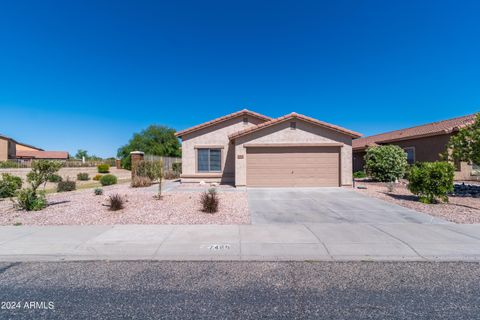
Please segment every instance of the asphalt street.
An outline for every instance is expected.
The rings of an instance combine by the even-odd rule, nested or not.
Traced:
[[[143,261],[121,262],[99,262],[48,262],[0,263],[0,319],[418,319],[480,319],[480,263],[388,262],[151,262]]]

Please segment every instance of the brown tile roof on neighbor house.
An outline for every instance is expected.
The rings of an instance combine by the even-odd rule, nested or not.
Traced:
[[[36,159],[68,159],[68,152],[60,151],[17,151],[16,156],[17,158]]]
[[[226,115],[198,125],[189,128],[178,132],[175,135],[178,137],[185,135],[204,128],[215,125],[222,122],[242,115],[249,115],[265,121],[267,121],[271,120],[271,118],[261,114],[245,109],[244,109],[237,112]]]
[[[475,120],[475,114],[468,115],[441,121],[426,124],[409,128],[393,131],[361,138],[353,140],[353,149],[363,149],[381,143],[386,143],[410,139],[424,137],[446,134],[448,134],[458,130],[466,126],[473,124]]]
[[[287,115],[277,118],[271,120],[260,124],[237,132],[229,135],[229,139],[234,139],[251,133],[276,124],[293,119],[297,119],[330,129],[339,132],[346,134],[353,137],[353,138],[357,138],[361,136],[361,134],[344,128],[339,126],[328,123],[300,114],[294,112]]]

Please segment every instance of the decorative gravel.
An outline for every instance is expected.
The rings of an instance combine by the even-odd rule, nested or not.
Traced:
[[[246,224],[250,223],[247,198],[246,192],[218,192],[220,200],[219,212],[212,214],[202,212],[200,201],[201,192],[177,192],[173,191],[164,193],[163,200],[154,199],[158,188],[157,184],[148,188],[132,188],[127,184],[104,187],[104,196],[95,196],[92,189],[47,195],[50,205],[43,210],[35,212],[20,211],[13,208],[10,200],[0,201],[0,225],[10,225],[18,223],[25,225],[100,225],[123,224]],[[109,211],[107,206],[108,195],[119,194],[125,199],[125,208],[119,211]]]
[[[391,194],[388,190],[385,183],[363,181],[361,182],[356,182],[356,186],[364,186],[368,189],[354,189],[358,192],[399,205],[453,222],[463,224],[480,223],[480,198],[462,197],[449,197],[449,203],[425,204],[419,202],[417,197],[412,194],[406,187],[406,182],[397,183],[395,189]]]

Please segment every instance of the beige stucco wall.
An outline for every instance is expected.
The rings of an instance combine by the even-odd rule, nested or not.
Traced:
[[[264,122],[254,117],[241,115],[236,117],[215,125],[193,132],[182,137],[182,182],[211,181],[229,183],[233,183],[235,175],[235,150],[234,145],[230,143],[228,136],[233,133]],[[208,145],[223,146],[222,153],[222,173],[218,174],[214,174],[198,173],[196,162],[197,160],[195,147]],[[248,124],[243,123],[243,117],[248,117]]]
[[[0,161],[4,161],[8,159],[8,140],[2,139],[0,137]]]
[[[41,149],[35,148],[34,148],[20,144],[17,143],[16,146],[16,151],[38,151]]]
[[[290,129],[290,121],[283,122],[236,139],[235,144],[235,153],[237,157],[235,171],[235,182],[237,186],[242,186],[246,185],[246,160],[247,156],[245,144],[294,143],[342,143],[341,152],[341,181],[342,185],[352,185],[352,137],[329,129],[317,126],[297,119],[298,120],[291,120],[296,122],[296,130]],[[243,155],[243,160],[237,158]]]
[[[5,161],[9,159],[15,158],[16,154],[15,145],[16,145],[14,141],[8,139],[0,138],[0,161]]]

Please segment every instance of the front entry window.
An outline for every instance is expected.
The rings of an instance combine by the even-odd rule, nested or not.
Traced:
[[[407,161],[410,165],[414,164],[415,160],[415,149],[412,147],[408,147],[410,148],[405,148],[404,150],[407,156]]]
[[[202,148],[197,150],[197,154],[198,172],[221,172],[221,149]]]

